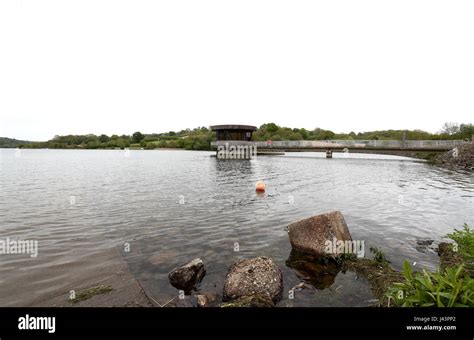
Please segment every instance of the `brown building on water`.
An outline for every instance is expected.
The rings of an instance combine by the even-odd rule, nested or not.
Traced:
[[[257,129],[255,126],[245,125],[215,125],[211,126],[211,130],[216,132],[216,141],[251,141],[252,133]]]
[[[211,130],[216,132],[216,142],[211,144],[217,149],[217,157],[221,159],[232,159],[236,158],[239,159],[243,158],[245,159],[252,158],[254,148],[251,141],[253,132],[257,129],[255,126],[230,124],[228,125],[217,125],[211,126]],[[256,148],[255,150],[255,156],[256,154]]]

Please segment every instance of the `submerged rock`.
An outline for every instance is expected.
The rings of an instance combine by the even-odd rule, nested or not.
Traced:
[[[337,241],[352,241],[352,239],[342,213],[338,211],[334,211],[328,213],[322,214],[298,221],[289,225],[288,230],[290,242],[293,248],[298,251],[317,256],[327,256],[336,257],[342,253],[338,247],[332,247]]]
[[[258,257],[256,258],[241,260],[235,263],[230,267],[225,280],[223,299],[225,301],[230,301],[245,297],[253,297],[259,301],[261,301],[261,296],[266,296],[275,304],[281,300],[283,291],[283,276],[281,271],[271,258],[265,257]],[[257,294],[260,298],[256,298]],[[257,300],[250,300],[255,302]]]
[[[188,292],[195,288],[200,282],[206,273],[203,262],[200,258],[196,258],[185,264],[179,267],[174,269],[169,273],[168,277],[172,285],[177,288]]]
[[[286,262],[287,267],[293,269],[298,278],[304,282],[308,283],[318,289],[324,289],[329,287],[334,283],[337,276],[341,269],[337,262],[325,257],[318,257],[298,252],[293,249],[290,254]]]
[[[433,239],[416,239],[416,243],[415,248],[418,252],[422,253],[433,252],[437,252],[437,248],[435,244]]]
[[[248,296],[244,296],[230,302],[221,304],[221,307],[273,307],[275,306],[272,300],[268,295],[264,294],[254,294],[256,295]]]
[[[167,249],[169,250],[162,250],[157,253],[154,254],[148,258],[148,260],[152,265],[159,266],[163,266],[171,262],[175,258],[180,254],[177,250]]]
[[[427,246],[431,245],[434,241],[435,240],[429,239],[419,239],[415,242],[417,242],[417,245],[423,246]]]

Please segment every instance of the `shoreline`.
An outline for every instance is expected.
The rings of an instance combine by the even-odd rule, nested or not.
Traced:
[[[99,255],[95,254],[90,256],[89,260],[95,262],[99,261],[105,264],[94,269],[88,268],[79,268],[78,272],[74,272],[73,284],[66,284],[67,288],[59,288],[39,297],[34,298],[29,305],[31,307],[140,307],[153,307],[154,303],[147,295],[138,281],[134,278],[120,252],[116,247],[103,252]],[[74,291],[77,302],[71,299],[71,292]],[[70,275],[71,270],[66,269],[65,272]],[[107,289],[97,289],[98,287]],[[81,296],[86,297],[81,300]]]
[[[148,295],[138,280],[133,277],[125,260],[118,249],[111,249],[103,253],[104,261],[111,260],[115,264],[106,266],[107,270],[82,270],[79,274],[81,278],[74,284],[76,294],[80,296],[76,302],[70,300],[70,290],[58,289],[41,297],[37,297],[26,306],[30,307],[166,307],[170,308],[177,307],[186,307],[193,308],[198,307],[199,296],[205,296],[214,299],[221,294],[217,291],[193,291],[179,299],[179,290],[176,296],[162,305]],[[403,282],[404,278],[401,272],[392,268],[389,263],[377,261],[376,259],[347,257],[336,263],[341,272],[352,272],[366,279],[371,290],[378,303],[373,307],[390,307],[390,303],[387,298],[386,293],[389,287],[395,282]],[[452,250],[448,243],[441,242],[438,246],[439,268],[446,268],[463,262]],[[237,304],[223,302],[219,300],[210,307],[246,307],[245,303],[241,306]],[[293,308],[285,306],[277,306],[274,308]],[[253,305],[256,301],[248,300]]]

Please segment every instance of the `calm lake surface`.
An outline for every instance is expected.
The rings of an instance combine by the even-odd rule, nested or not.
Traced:
[[[26,150],[1,149],[0,154],[0,239],[17,238],[38,241],[38,258],[15,254],[0,255],[0,306],[26,306],[34,299],[55,291],[73,289],[75,281],[82,272],[111,265],[101,258],[101,254],[110,249],[120,249],[119,255],[150,296],[163,304],[178,293],[168,282],[167,275],[170,270],[195,257],[202,257],[208,271],[199,289],[221,293],[228,266],[238,259],[264,255],[272,257],[283,271],[285,290],[280,306],[368,306],[372,297],[363,279],[351,272],[337,273],[302,291],[291,301],[287,296],[288,289],[301,282],[301,274],[288,264],[291,248],[285,228],[291,222],[332,210],[341,210],[354,240],[365,240],[365,254],[370,257],[369,246],[381,247],[395,268],[400,268],[404,258],[416,263],[415,268],[436,269],[438,256],[432,249],[418,247],[416,239],[433,239],[436,243],[443,240],[444,235],[466,223],[473,225],[474,189],[472,175],[453,172],[402,157],[356,154],[334,154],[334,159],[325,159],[323,153],[289,153],[284,156],[262,156],[250,161],[218,160],[210,156],[212,152],[121,150]],[[264,180],[268,186],[266,195],[256,195],[254,188],[257,180]],[[93,264],[80,260],[92,255],[97,259]],[[124,251],[124,244],[130,244],[130,252]]]

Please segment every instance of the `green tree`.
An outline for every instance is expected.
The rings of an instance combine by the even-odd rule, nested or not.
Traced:
[[[300,130],[299,128],[299,132],[302,137],[304,140],[308,139],[308,132],[305,128],[301,128]]]
[[[265,130],[270,133],[275,133],[280,129],[279,126],[274,123],[269,123],[267,124],[263,124],[260,128]]]
[[[471,139],[474,134],[474,125],[472,124],[461,124],[460,126],[459,137],[462,139]]]
[[[107,135],[103,134],[99,136],[99,140],[101,143],[105,143],[109,141],[110,139]]]
[[[137,131],[138,132],[133,133],[132,138],[133,143],[140,143],[145,137],[142,133]]]

